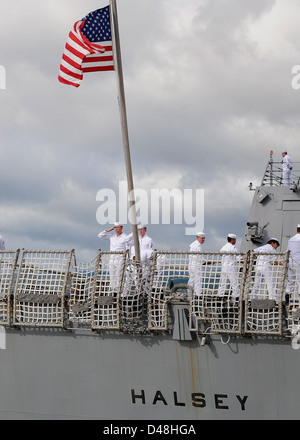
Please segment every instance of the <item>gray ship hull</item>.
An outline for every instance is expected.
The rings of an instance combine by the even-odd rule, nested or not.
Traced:
[[[228,342],[227,338],[216,335],[202,347],[200,338],[194,337],[192,341],[174,341],[171,336],[143,337],[131,337],[120,334],[102,336],[84,333],[68,334],[59,330],[45,330],[24,331],[8,330],[6,337],[6,348],[0,351],[1,372],[0,379],[0,395],[6,397],[0,399],[0,419],[65,419],[140,420],[265,419],[298,419],[300,415],[300,383],[297,376],[300,366],[300,352],[292,348],[291,342],[274,337],[264,338],[233,338]]]

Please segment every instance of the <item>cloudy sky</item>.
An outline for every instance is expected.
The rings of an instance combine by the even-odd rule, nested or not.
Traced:
[[[300,161],[300,90],[292,88],[292,68],[300,63],[300,0],[121,0],[117,0],[130,145],[134,184],[150,205],[152,190],[177,191],[178,198],[186,201],[185,210],[197,207],[196,190],[204,190],[204,209],[196,215],[204,217],[203,229],[207,232],[206,250],[219,250],[228,232],[235,232],[241,241],[253,194],[248,188],[249,182],[259,186],[272,148],[275,160],[281,160],[281,151],[285,147],[294,161]],[[115,194],[117,204],[124,207],[124,192],[119,190],[126,177],[117,89],[116,74],[112,72],[86,74],[79,88],[63,85],[57,79],[61,57],[68,34],[74,23],[88,13],[107,4],[106,0],[19,0],[0,3],[0,65],[5,68],[6,78],[0,77],[0,144],[1,158],[0,227],[9,249],[75,249],[81,261],[91,261],[99,248],[107,250],[107,243],[96,236],[109,225],[98,223],[97,212],[104,202],[97,201],[97,194],[105,189]],[[172,211],[170,224],[156,224],[155,208],[150,206],[147,221],[156,248],[166,250],[186,250],[195,236],[186,234],[187,222],[182,214],[182,224],[175,224]],[[190,206],[184,196],[184,190],[192,192]],[[128,233],[133,230],[129,223],[124,228]],[[161,206],[161,215],[167,206]]]

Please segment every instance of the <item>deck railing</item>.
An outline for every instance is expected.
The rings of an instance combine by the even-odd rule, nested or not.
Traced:
[[[88,329],[96,332],[112,330],[136,334],[149,334],[155,332],[173,331],[174,325],[174,306],[180,306],[186,312],[189,332],[206,332],[244,335],[253,334],[291,336],[300,333],[300,268],[293,273],[294,292],[286,305],[286,284],[290,280],[289,253],[259,254],[258,258],[253,251],[236,254],[222,253],[170,252],[154,251],[152,258],[137,264],[129,258],[128,253],[100,251],[91,263],[78,262],[74,251],[17,251],[0,251],[0,322],[2,326],[15,328],[30,327],[57,327],[63,329]]]
[[[283,183],[282,170],[282,162],[277,162],[270,160],[267,165],[262,181],[261,186],[282,186],[284,182]],[[290,175],[290,184],[293,185],[299,186],[300,182],[300,162],[294,162],[293,165],[294,165]]]

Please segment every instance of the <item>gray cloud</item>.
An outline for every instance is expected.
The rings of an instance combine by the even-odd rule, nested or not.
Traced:
[[[158,2],[147,0],[118,1],[118,10],[131,154],[135,185],[148,191],[152,188],[205,189],[205,229],[207,233],[206,248],[220,249],[227,233],[236,232],[241,239],[252,197],[247,187],[251,180],[257,186],[260,182],[272,148],[278,161],[283,146],[287,148],[294,161],[298,161],[299,119],[299,92],[291,88],[291,67],[299,62],[300,31],[297,21],[300,9],[296,0],[235,1],[231,0],[162,0]],[[83,5],[80,1],[29,0],[18,5],[18,15],[10,3],[1,4],[0,38],[2,42],[0,64],[6,68],[7,90],[0,90],[0,144],[1,160],[0,227],[10,248],[76,249],[82,259],[92,259],[99,247],[106,249],[108,245],[97,238],[98,232],[108,226],[96,223],[96,212],[99,205],[95,197],[100,188],[111,188],[117,192],[118,186],[126,177],[115,73],[111,72],[85,75],[82,85],[77,89],[59,84],[57,77],[62,53],[70,29],[75,22],[89,12],[107,4],[90,0]],[[185,225],[149,225],[157,249],[187,249],[193,237],[185,235]],[[125,232],[132,232],[129,223]]]

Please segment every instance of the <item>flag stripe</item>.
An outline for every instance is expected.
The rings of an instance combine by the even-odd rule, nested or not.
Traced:
[[[81,68],[82,58],[78,57],[71,52],[66,49],[64,52],[62,59],[70,58],[69,59],[71,60],[71,64],[76,65],[76,67],[80,69]]]
[[[103,43],[103,47],[105,47],[105,53],[103,54],[95,53],[97,54],[90,54],[85,57],[82,62],[82,69],[84,73],[90,72],[103,71],[114,70],[114,64],[112,48],[111,42],[108,44]]]
[[[68,75],[66,75],[62,72],[60,72],[60,74],[58,78],[61,83],[71,85],[77,87],[79,87],[80,83],[80,81],[76,81],[76,82],[70,80],[71,77]]]
[[[62,64],[68,64],[74,68],[75,69],[79,70],[81,69],[81,65],[68,56],[66,53],[64,53],[62,59]]]
[[[82,73],[77,73],[73,71],[72,71],[67,67],[65,67],[65,66],[61,64],[61,72],[62,72],[72,77],[73,78],[78,79],[82,79]]]
[[[76,49],[77,46],[70,45],[67,41],[65,48],[66,46],[66,50],[73,54],[75,56],[82,60],[86,55],[85,53]]]
[[[83,73],[92,72],[115,70],[114,63],[114,57],[111,37],[110,12],[110,6],[91,12],[83,19],[78,21],[74,24],[73,28],[69,33],[63,54],[60,66],[60,70],[58,78],[60,82],[78,87],[83,79]]]
[[[78,38],[74,32],[75,31],[71,31],[69,34],[69,40],[73,40],[69,43],[71,43],[71,45],[78,48],[78,51],[82,50],[85,51],[89,51],[89,50],[88,46],[84,43],[83,42],[83,41]]]
[[[106,56],[104,57],[85,57],[85,58],[82,63],[82,67],[86,67],[87,64],[101,63],[105,64],[108,63],[112,64],[113,58],[112,56]]]
[[[110,71],[114,70],[114,66],[108,65],[106,66],[102,64],[100,68],[100,66],[87,67],[86,69],[85,67],[82,69],[83,73],[93,72],[104,71]]]

